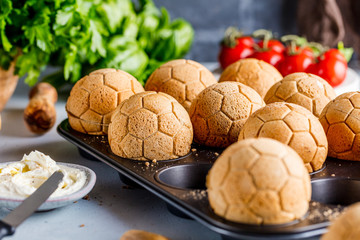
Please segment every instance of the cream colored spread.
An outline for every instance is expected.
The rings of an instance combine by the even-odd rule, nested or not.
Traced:
[[[84,186],[86,179],[85,172],[79,169],[57,164],[55,161],[48,156],[38,151],[33,151],[28,156],[26,153],[21,161],[9,163],[6,166],[0,167],[0,197],[22,198],[30,195],[44,182],[50,177],[53,172],[60,170],[64,175],[63,179],[59,185],[58,189],[49,197],[52,198],[68,195],[77,191]]]

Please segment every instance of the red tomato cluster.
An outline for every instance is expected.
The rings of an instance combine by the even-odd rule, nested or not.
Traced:
[[[272,39],[265,44],[264,40],[259,41],[258,44],[258,50],[253,53],[250,57],[259,59],[269,63],[276,67],[278,67],[279,63],[283,61],[284,60],[284,56],[285,48],[283,44],[280,41]]]
[[[247,58],[256,58],[269,63],[276,67],[283,76],[296,72],[306,72],[318,75],[326,80],[334,87],[342,83],[345,79],[348,66],[345,57],[338,49],[332,48],[324,52],[318,56],[315,55],[312,48],[308,47],[290,46],[286,46],[280,41],[275,39],[263,40],[256,42],[255,39],[249,36],[241,36],[236,38],[236,44],[232,47],[222,44],[219,56],[219,63],[224,70],[227,66],[240,59]]]

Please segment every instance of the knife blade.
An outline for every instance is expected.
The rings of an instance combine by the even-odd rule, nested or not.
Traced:
[[[0,238],[1,240],[4,236],[8,236],[14,234],[16,228],[26,219],[31,215],[40,207],[42,203],[46,201],[49,197],[57,188],[59,184],[63,178],[63,173],[59,171],[56,171],[32,194],[27,198],[16,208],[0,221]]]

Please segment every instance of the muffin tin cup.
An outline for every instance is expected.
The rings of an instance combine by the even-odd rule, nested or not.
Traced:
[[[338,205],[342,205],[346,206],[360,201],[360,179],[350,179],[340,177],[342,178],[330,178],[314,179],[312,182],[312,190],[313,188],[312,200],[327,204]]]
[[[160,183],[170,187],[182,189],[196,189],[205,190],[206,188],[205,183],[206,185],[206,176],[212,165],[213,164],[183,164],[168,168],[160,169],[155,175],[155,179]]]
[[[93,136],[84,134],[74,131],[69,125],[68,120],[64,120],[57,128],[59,134],[85,152],[117,170],[122,177],[137,185],[141,186],[164,200],[168,205],[169,211],[180,217],[191,218],[218,233],[226,240],[243,239],[301,239],[316,236],[324,233],[331,220],[339,215],[346,205],[360,201],[360,162],[344,161],[328,158],[326,162],[326,167],[310,175],[312,182],[312,200],[309,206],[309,211],[302,219],[285,224],[275,225],[256,225],[242,224],[228,221],[216,215],[210,207],[205,186],[206,176],[213,163],[221,153],[222,149],[215,149],[194,145],[189,155],[174,160],[151,162],[147,166],[144,161],[136,161],[119,157],[112,154],[106,138],[100,140]]]

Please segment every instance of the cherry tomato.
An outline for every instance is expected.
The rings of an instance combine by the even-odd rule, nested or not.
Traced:
[[[314,54],[313,50],[309,47],[305,47],[301,49],[301,48],[297,46],[296,49],[296,51],[300,51],[304,54],[308,55],[310,57],[314,58]]]
[[[250,57],[265,61],[266,62],[276,67],[277,69],[278,64],[284,59],[284,55],[283,55],[285,48],[283,44],[279,41],[274,39],[272,39],[265,41],[266,40],[261,40],[257,43],[258,47],[259,48],[254,48],[257,50]]]
[[[240,37],[236,39],[236,45],[233,47],[227,46],[224,44],[221,45],[221,49],[219,55],[219,61],[222,68],[224,69],[231,64],[239,60],[247,57],[254,53],[253,44],[254,46],[254,41],[251,37],[245,36],[244,37]]]
[[[317,58],[317,62],[310,65],[307,72],[312,73],[321,77],[328,81],[330,85],[334,87],[339,85],[345,80],[348,66],[345,58],[343,54],[337,49],[330,49],[321,55]]]
[[[262,51],[257,51],[249,57],[265,61],[266,62],[276,67],[277,68],[279,63],[282,61],[283,61],[284,57],[283,54],[273,50],[266,50]]]
[[[271,40],[268,40],[267,46],[268,47],[264,46],[264,40],[262,40],[258,42],[258,46],[262,49],[270,49],[276,52],[283,54],[285,52],[285,48],[283,44],[279,41],[274,39],[269,39]]]
[[[305,72],[310,65],[312,64],[313,60],[313,53],[311,49],[312,48],[306,48],[302,49],[296,46],[295,51],[290,51],[292,50],[288,47],[283,61],[279,64],[278,69],[283,76],[296,72]]]

